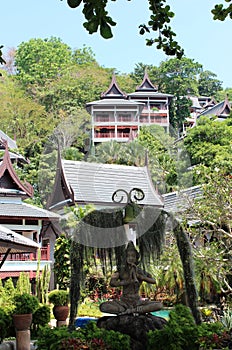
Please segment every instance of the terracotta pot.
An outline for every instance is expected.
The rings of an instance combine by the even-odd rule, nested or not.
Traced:
[[[65,321],[67,318],[69,314],[69,306],[54,306],[53,308],[53,312],[54,316],[57,321]]]
[[[13,323],[16,329],[16,330],[20,331],[29,330],[32,322],[32,315],[31,313],[29,314],[14,314],[13,317]]]

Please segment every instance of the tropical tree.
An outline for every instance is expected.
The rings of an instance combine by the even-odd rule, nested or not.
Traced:
[[[15,57],[15,64],[17,68],[17,75],[20,82],[28,86],[32,84],[37,84],[42,85],[45,80],[57,78],[62,72],[65,67],[72,62],[72,53],[70,47],[62,42],[59,38],[52,37],[49,39],[32,39],[27,42],[22,42],[18,47]]]
[[[232,165],[231,147],[232,133],[231,118],[226,118],[228,119],[219,123],[216,118],[202,117],[198,120],[196,127],[190,129],[184,139],[184,144],[188,152],[193,166],[203,165],[209,168],[216,169],[216,168],[223,169],[224,173],[229,174],[232,170],[231,163]]]
[[[216,96],[218,101],[222,101],[225,100],[226,95],[227,96],[229,101],[231,101],[232,99],[232,89],[230,88],[226,88],[225,90],[221,90],[217,92],[217,96]]]
[[[210,292],[218,292],[231,294],[232,290],[230,260],[231,262],[232,244],[232,229],[231,225],[232,219],[231,211],[232,203],[231,197],[232,189],[232,182],[231,175],[226,175],[223,170],[216,169],[205,177],[205,184],[201,185],[203,195],[195,199],[192,206],[190,206],[183,216],[183,220],[187,223],[191,223],[186,228],[194,249],[194,254],[196,265],[197,277],[197,282],[203,298],[208,297]]]
[[[210,71],[206,70],[207,71],[202,71],[199,75],[198,83],[198,87],[199,95],[202,96],[209,96],[213,97],[217,96],[218,91],[222,91],[222,81],[220,81],[215,77],[217,77],[216,74]]]
[[[227,293],[232,291],[228,290],[229,284],[229,279],[231,274],[230,267],[230,260],[225,254],[225,250],[218,243],[214,242],[208,243],[201,246],[195,247],[193,251],[195,267],[196,284],[201,302],[204,303],[218,302],[220,294],[227,292]]]
[[[83,48],[74,50],[73,55],[73,59],[76,64],[84,66],[91,64],[93,64],[98,65],[98,64],[95,58],[95,55],[92,49],[91,48],[84,45]]]
[[[198,74],[202,73],[202,65],[194,60],[189,58],[184,57],[180,59],[172,58],[165,61],[161,62],[159,68],[160,72],[160,76],[162,79],[162,91],[168,93],[181,96],[185,96],[190,93],[191,94],[197,94],[198,90],[198,84],[197,80]]]
[[[181,96],[177,93],[174,100],[171,102],[170,107],[170,125],[172,126],[171,133],[173,133],[173,130],[177,131],[178,135],[182,135],[184,122],[186,121],[190,114],[190,108],[192,104],[192,103],[191,99],[190,99],[185,96]]]
[[[7,134],[13,138],[16,138],[18,146],[23,149],[44,139],[54,126],[54,124],[50,114],[46,113],[44,107],[34,101],[31,97],[27,96],[17,83],[5,74],[3,73],[0,86],[1,98],[1,108],[2,122],[1,129]]]
[[[70,260],[70,253],[71,241],[63,232],[56,241],[54,251],[54,267],[53,267],[57,284],[58,284],[60,289],[68,290],[67,289],[70,284],[71,269]]]
[[[46,80],[43,87],[36,90],[34,88],[34,93],[39,102],[46,107],[46,110],[53,113],[54,117],[59,113],[67,112],[72,113],[76,108],[81,107],[84,109],[87,102],[93,101],[99,99],[101,93],[107,89],[110,76],[107,70],[95,64],[79,65],[75,63],[68,66],[63,70],[61,75],[52,80]]]
[[[111,141],[102,143],[95,147],[92,152],[93,153],[88,156],[87,160],[91,162],[105,163],[112,164],[120,164],[120,156],[122,149],[122,144],[116,141],[112,140]]]
[[[177,185],[178,178],[177,177],[177,150],[174,145],[174,138],[165,133],[164,129],[162,127],[155,125],[147,127],[141,127],[138,138],[139,143],[143,146],[144,150],[147,150],[148,160],[148,166],[150,170],[153,182],[160,193],[164,193],[169,192],[170,188],[174,189]]]
[[[154,85],[158,85],[160,86],[161,81],[159,72],[159,68],[153,65],[148,65],[141,62],[140,62],[135,65],[134,71],[130,74],[132,78],[136,83],[137,85],[139,84],[140,85],[143,79],[145,71],[147,72],[151,81]]]

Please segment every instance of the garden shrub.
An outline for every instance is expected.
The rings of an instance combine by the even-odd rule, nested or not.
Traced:
[[[11,317],[1,308],[0,309],[0,344],[3,340],[3,339],[9,336],[10,336],[10,329],[12,325]]]
[[[189,308],[183,305],[179,304],[170,312],[169,316],[169,320],[162,330],[148,331],[148,350],[184,350],[186,349],[191,350],[196,350],[200,347],[197,345],[198,333],[197,326]]]
[[[169,313],[169,320],[162,330],[148,331],[148,345],[147,350],[199,350],[222,349],[231,349],[232,347],[231,335],[230,333],[221,322],[212,322],[208,323],[204,322],[199,325],[196,325],[193,317],[189,308],[183,305],[178,305]]]
[[[71,331],[65,326],[60,327],[52,329],[47,326],[39,330],[38,335],[38,339],[36,342],[37,350],[62,350],[71,349],[75,350],[84,348],[89,349],[120,350],[130,350],[130,340],[129,336],[122,334],[118,332],[110,331],[98,328],[95,322],[90,322],[86,327],[77,330]]]
[[[49,322],[51,317],[51,313],[50,306],[46,305],[40,305],[33,314],[33,316],[31,328],[31,335],[32,337],[36,337],[40,328],[45,326],[48,325]]]
[[[211,323],[202,323],[202,324],[198,326],[198,338],[197,343],[200,349],[204,350],[203,349],[207,350],[212,349],[228,349],[228,345],[230,344],[231,345],[231,340],[230,342],[231,337],[230,333],[225,330],[225,328],[221,322],[215,322]],[[231,350],[231,346],[229,347]]]

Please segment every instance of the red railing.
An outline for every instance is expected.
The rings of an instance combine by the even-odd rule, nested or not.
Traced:
[[[114,138],[115,137],[115,133],[113,132],[109,133],[97,133],[95,134],[95,138]]]
[[[34,253],[13,253],[8,255],[6,261],[34,261],[38,260],[38,252]],[[41,255],[40,259],[41,261],[50,260],[50,245],[46,246],[48,247],[44,247],[40,248]],[[0,260],[1,262],[4,257],[4,254],[0,254]]]
[[[97,133],[96,135],[95,133],[95,138],[115,138],[116,136],[114,133]],[[128,138],[130,134],[131,133],[127,133],[126,132],[122,133],[117,133],[117,137],[118,138]]]
[[[128,138],[130,134],[131,133],[127,133],[126,132],[122,133],[118,133],[117,136],[119,138]]]

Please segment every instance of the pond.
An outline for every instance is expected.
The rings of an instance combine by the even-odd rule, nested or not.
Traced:
[[[84,327],[91,321],[96,321],[99,319],[94,317],[89,317],[85,316],[87,317],[78,317],[75,322],[75,326],[78,327]],[[169,316],[170,310],[167,310],[166,309],[157,311],[151,313],[152,315],[164,318],[167,320],[169,319]]]
[[[163,310],[156,311],[151,313],[152,315],[164,318],[167,320],[169,319],[169,316],[170,310],[165,309]]]

